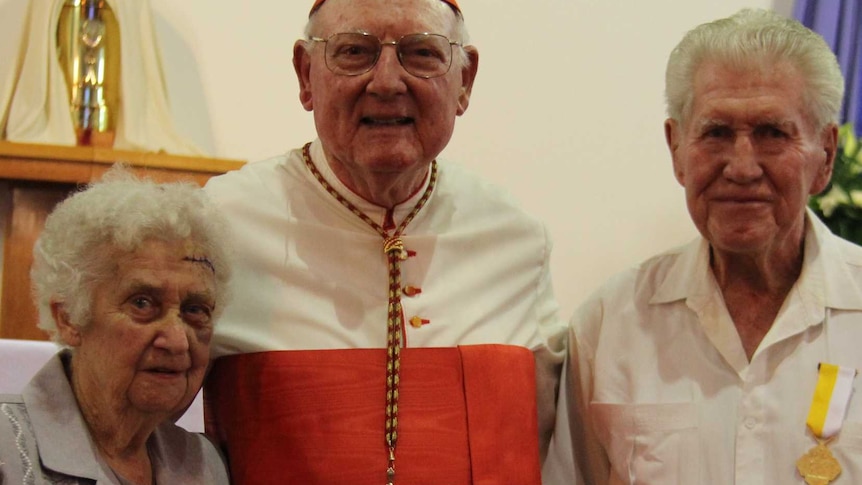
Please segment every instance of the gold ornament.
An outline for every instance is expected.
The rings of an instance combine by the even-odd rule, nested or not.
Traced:
[[[842,469],[840,464],[823,441],[819,441],[817,445],[797,460],[797,469],[808,485],[826,485],[837,478],[840,474]]]

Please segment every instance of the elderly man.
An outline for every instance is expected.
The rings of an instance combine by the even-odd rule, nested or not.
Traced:
[[[767,11],[743,10],[731,17],[699,26],[687,34],[669,57],[666,80],[668,111],[665,132],[676,178],[684,188],[689,212],[701,236],[690,244],[656,256],[610,280],[575,313],[570,325],[571,373],[575,409],[573,424],[575,455],[587,483],[714,484],[862,484],[862,399],[849,393],[862,362],[862,249],[834,236],[806,207],[807,200],[829,184],[837,142],[836,120],[844,85],[835,57],[821,38],[796,22]]]
[[[558,323],[548,268],[550,243],[544,226],[517,207],[507,195],[454,164],[436,160],[452,135],[456,117],[466,112],[478,66],[478,51],[468,44],[462,13],[454,0],[318,0],[311,11],[305,39],[295,42],[294,63],[302,106],[313,112],[318,139],[290,153],[211,180],[206,189],[232,221],[239,251],[233,305],[227,309],[215,340],[218,354],[206,387],[209,430],[226,450],[235,483],[515,483],[538,483],[541,454],[553,416],[556,364],[545,338]]]

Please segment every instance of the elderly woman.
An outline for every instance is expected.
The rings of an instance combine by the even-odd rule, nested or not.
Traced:
[[[170,419],[188,407],[201,386],[208,362],[213,326],[224,304],[229,274],[222,221],[198,188],[187,184],[158,184],[142,181],[114,169],[104,180],[62,202],[50,216],[34,249],[33,290],[40,316],[39,326],[65,347],[36,374],[20,396],[4,396],[0,402],[0,484],[24,483],[173,484],[228,484],[225,466],[218,451],[203,435],[190,433],[174,425]]]

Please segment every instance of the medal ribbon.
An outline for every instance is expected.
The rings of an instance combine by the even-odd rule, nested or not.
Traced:
[[[856,372],[855,368],[843,367],[826,363],[819,363],[819,376],[808,417],[807,424],[816,437],[822,439],[827,439],[832,437],[840,431],[846,412],[850,397]]]

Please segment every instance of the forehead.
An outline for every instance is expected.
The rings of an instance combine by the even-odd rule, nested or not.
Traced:
[[[776,121],[811,121],[812,117],[804,95],[807,86],[803,76],[793,64],[784,61],[760,63],[740,66],[713,61],[708,61],[698,68],[693,81],[692,121],[705,118],[760,119],[770,119]]]
[[[125,285],[148,284],[160,286],[177,284],[209,286],[213,285],[215,280],[209,260],[204,251],[189,239],[167,241],[152,239],[144,242],[140,247],[130,252],[118,250],[112,251],[109,257],[116,261],[116,287],[119,288]]]
[[[453,34],[456,16],[447,4],[439,0],[328,0],[316,15],[315,21],[319,35],[329,35],[339,32],[348,32],[361,31],[370,33],[380,37],[398,37],[408,34],[422,32],[438,33],[449,36]]]

